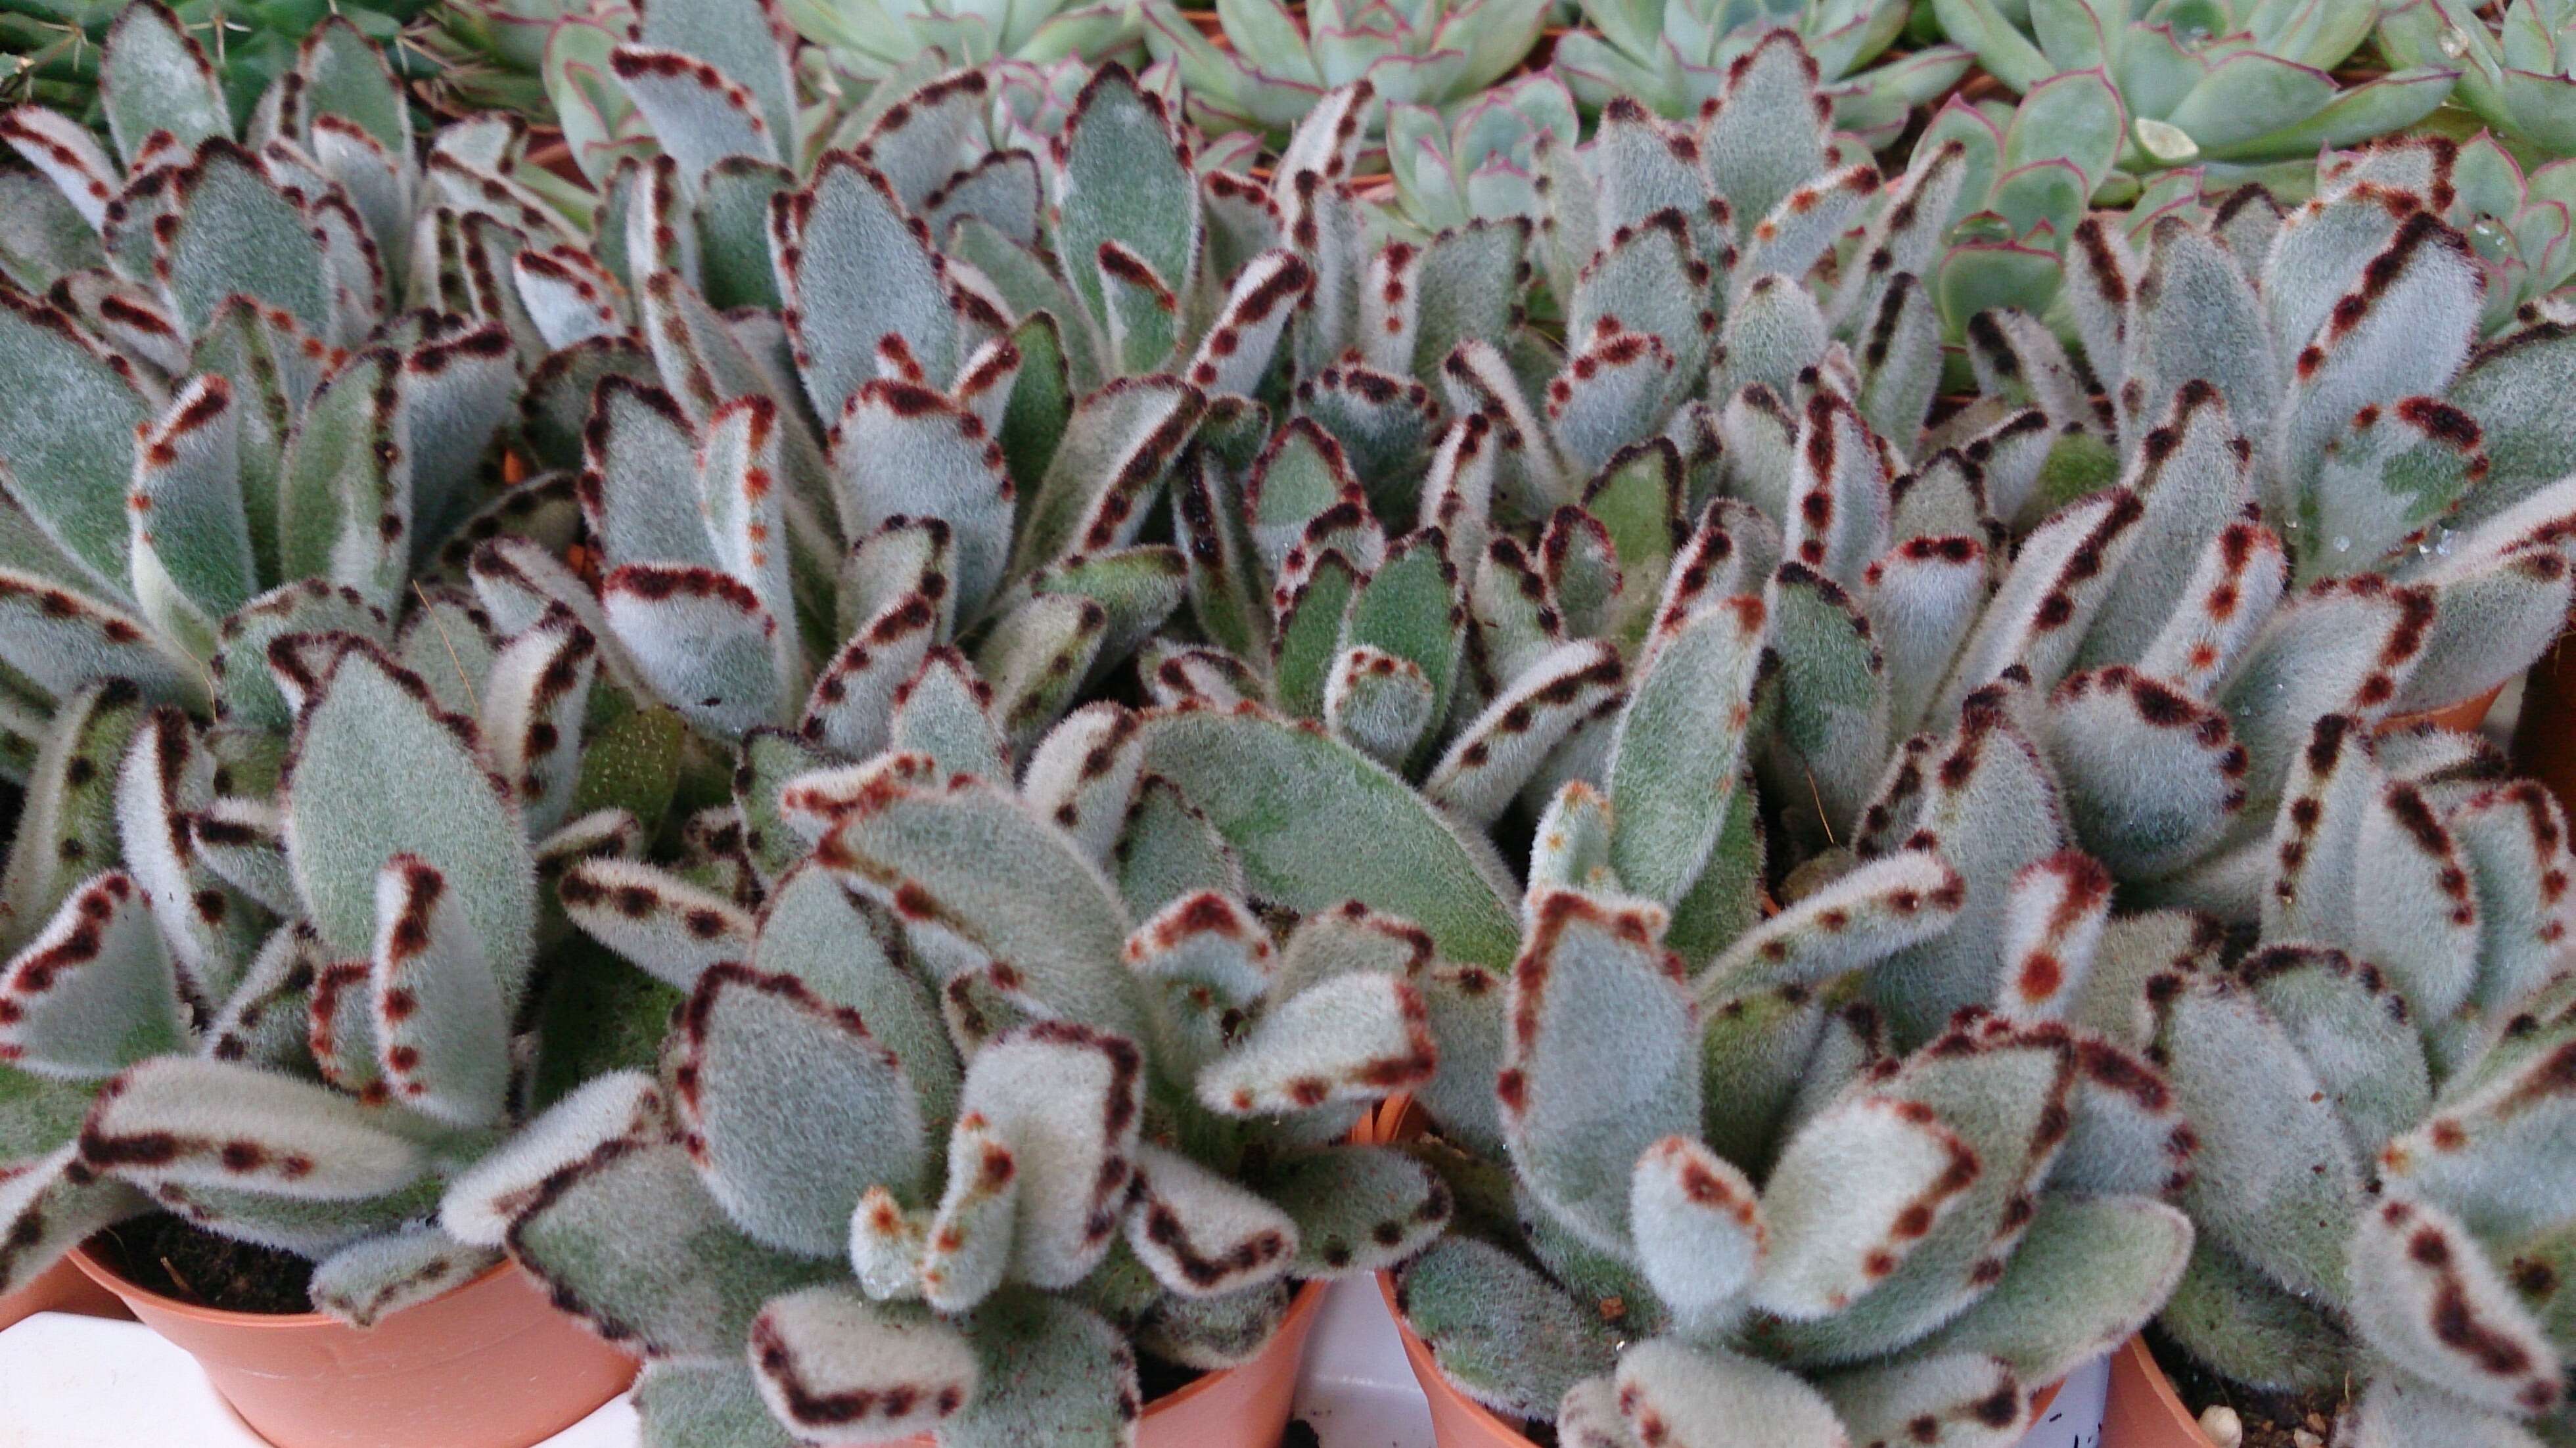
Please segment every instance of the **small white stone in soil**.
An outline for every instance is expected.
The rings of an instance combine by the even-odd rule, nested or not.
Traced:
[[[2211,1405],[2203,1411],[2199,1419],[2199,1426],[2216,1448],[2239,1448],[2243,1441],[2243,1426],[2239,1415],[2231,1408],[2221,1405]]]

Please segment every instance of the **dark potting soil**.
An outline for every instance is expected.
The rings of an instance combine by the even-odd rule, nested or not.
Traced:
[[[1138,1352],[1137,1368],[1140,1399],[1145,1404],[1150,1405],[1191,1385],[1205,1375],[1203,1370],[1172,1363],[1150,1353]]]
[[[286,1315],[312,1312],[308,1287],[314,1264],[301,1256],[212,1234],[170,1213],[157,1213],[110,1227],[89,1240],[89,1249],[104,1264],[131,1283],[176,1301],[223,1310],[255,1314]]]
[[[2334,1423],[2349,1399],[2349,1392],[2277,1393],[2250,1388],[2215,1374],[2160,1333],[2150,1330],[2146,1335],[2152,1355],[2171,1380],[2180,1399],[2195,1419],[2212,1405],[2222,1405],[2236,1411],[2245,1430],[2240,1448],[2309,1448],[2332,1441]]]

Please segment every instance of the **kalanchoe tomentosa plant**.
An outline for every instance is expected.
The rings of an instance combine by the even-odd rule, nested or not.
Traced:
[[[503,487],[500,460],[526,319],[493,276],[547,213],[472,161],[508,155],[507,128],[459,127],[415,165],[392,80],[352,31],[318,30],[280,96],[259,158],[227,139],[205,68],[179,66],[159,90],[111,92],[116,130],[137,138],[125,189],[57,116],[14,111],[6,131],[97,212],[109,261],[59,276],[46,303],[0,291],[10,375],[43,380],[0,445],[11,518],[0,651],[11,667],[28,802],[1,886],[8,1100],[9,1276],[30,1272],[101,1221],[160,1204],[216,1231],[320,1258],[315,1303],[363,1322],[494,1261],[421,1228],[444,1176],[498,1142],[522,1108],[541,954],[567,927],[537,900],[537,872],[574,853],[641,850],[671,795],[681,725],[606,690],[590,714],[600,649],[574,616],[495,590],[489,610],[450,584],[474,546],[507,534],[562,545],[580,521],[568,479]],[[408,239],[418,264],[386,280],[384,238]],[[119,35],[139,45],[179,43],[137,22]],[[401,294],[442,308],[386,316]],[[440,200],[454,184],[474,195],[470,214]]]
[[[1505,1412],[1553,1421],[1567,1442],[1733,1444],[1749,1422],[1791,1446],[1864,1441],[1930,1417],[1963,1443],[2008,1444],[2028,1425],[2029,1393],[2134,1330],[2162,1301],[2189,1255],[2189,1222],[2159,1201],[2188,1163],[2171,1097],[2148,1064],[2092,1032],[2071,1027],[2110,903],[2109,874],[2071,850],[2020,871],[1978,994],[2004,1013],[1964,1015],[1919,1053],[1896,1047],[1854,987],[1967,918],[1970,883],[1929,843],[1873,860],[1762,919],[1763,858],[1740,757],[1746,719],[1773,670],[1764,599],[1726,587],[1706,552],[1675,570],[1593,781],[1568,782],[1538,824],[1518,921],[1483,840],[1346,744],[1285,725],[1254,705],[1149,717],[1144,762],[1237,848],[1256,897],[1295,902],[1351,891],[1381,910],[1411,910],[1460,968],[1425,998],[1441,1069],[1417,1094],[1440,1138],[1423,1153],[1450,1181],[1463,1229],[1404,1270],[1404,1310],[1460,1385]]]
[[[1429,1169],[1388,1148],[1340,1144],[1368,1105],[1428,1078],[1437,1059],[1422,995],[1445,975],[1427,932],[1354,904],[1285,926],[1247,907],[1245,863],[1148,768],[1155,736],[1112,704],[1078,710],[1034,748],[1015,791],[996,725],[970,693],[927,704],[925,684],[902,711],[895,753],[791,778],[780,793],[783,826],[819,843],[775,880],[756,921],[628,861],[577,862],[559,887],[577,921],[654,974],[688,990],[658,1075],[604,1076],[451,1191],[443,1215],[452,1232],[506,1246],[604,1332],[643,1351],[651,1365],[638,1393],[648,1442],[732,1448],[888,1442],[926,1430],[950,1448],[1134,1440],[1138,1348],[1187,1368],[1220,1369],[1259,1353],[1289,1310],[1294,1283],[1377,1269],[1417,1250],[1447,1224],[1448,1189]]]
[[[1300,352],[1323,362],[1299,377],[1290,420],[1247,465],[1211,451],[1183,475],[1175,516],[1192,564],[1192,610],[1209,647],[1156,651],[1147,681],[1167,698],[1256,699],[1298,717],[1324,719],[1478,825],[1496,819],[1523,793],[1542,805],[1556,782],[1541,766],[1588,758],[1624,676],[1623,650],[1643,636],[1676,559],[1759,577],[1777,557],[1776,525],[1741,498],[1717,500],[1738,465],[1745,490],[1777,485],[1797,427],[1785,398],[1822,366],[1894,418],[1921,417],[1938,376],[1938,336],[1914,269],[1929,255],[1956,166],[1910,177],[1870,237],[1886,259],[1832,298],[1838,316],[1888,312],[1905,345],[1872,352],[1865,384],[1800,277],[1883,190],[1867,163],[1834,169],[1812,76],[1792,37],[1778,34],[1695,131],[1673,129],[1632,104],[1614,105],[1586,153],[1556,152],[1543,238],[1519,221],[1474,224],[1360,257],[1327,226],[1316,226],[1315,273],[1361,280],[1337,317],[1327,281],[1299,323]],[[1575,345],[1562,357],[1532,333],[1515,307],[1532,254],[1547,266]]]
[[[8,877],[18,887],[84,859],[124,866],[82,879],[0,975],[0,1048],[10,1092],[8,1281],[20,1281],[97,1226],[157,1206],[213,1232],[314,1257],[313,1304],[358,1325],[454,1286],[499,1259],[427,1226],[445,1178],[505,1140],[525,1100],[520,1036],[542,947],[565,927],[537,896],[538,878],[577,854],[641,849],[643,825],[622,807],[565,820],[583,788],[582,724],[598,662],[589,633],[558,611],[490,653],[464,648],[443,662],[453,689],[437,690],[363,635],[384,629],[279,635],[267,650],[272,687],[296,712],[273,797],[245,790],[188,716],[115,679],[76,694],[41,759]],[[457,692],[480,699],[480,723],[444,707]],[[370,611],[351,594],[340,605],[362,621]],[[97,1090],[85,1120],[65,1108]]]
[[[2221,931],[2168,915],[2166,931],[2182,949],[2126,982],[2133,1046],[2151,1040],[2200,1143],[2197,1178],[2181,1200],[2200,1227],[2200,1247],[2161,1325],[2184,1350],[2227,1376],[2262,1389],[2351,1395],[2336,1443],[2356,1448],[2456,1445],[2526,1448],[2565,1438],[2570,1244],[2576,1241],[2576,1190],[2566,1154],[2576,983],[2566,951],[2572,857],[2562,809],[2538,783],[2507,780],[2461,738],[2424,731],[2375,739],[2352,718],[2329,715],[2311,733],[2267,842],[2270,863],[2259,941],[2222,959]]]
[[[566,543],[578,522],[568,478],[505,487],[501,452],[518,392],[519,357],[539,339],[507,280],[512,256],[536,238],[569,239],[570,223],[502,175],[512,138],[501,125],[453,127],[417,162],[397,91],[357,33],[336,24],[317,31],[285,81],[258,156],[231,140],[203,64],[181,66],[157,89],[120,92],[110,115],[133,169],[124,180],[82,132],[52,113],[22,107],[0,118],[0,136],[42,166],[58,188],[58,247],[17,274],[44,294],[0,289],[0,354],[13,378],[40,379],[0,429],[0,485],[12,523],[0,575],[10,617],[0,648],[11,669],[12,732],[24,741],[53,701],[100,677],[125,676],[154,700],[218,713],[246,728],[236,766],[254,765],[260,730],[282,733],[293,714],[266,680],[264,649],[281,633],[377,629],[368,610],[412,617],[397,648],[417,667],[431,647],[488,655],[494,643],[438,636],[462,595],[426,585],[459,577],[473,543],[506,532]],[[190,58],[178,32],[129,23],[107,65],[150,67],[159,51]],[[333,588],[314,596],[293,584],[310,577],[350,590],[356,613]]]
[[[596,603],[549,585],[559,602],[589,610],[647,685],[711,735],[731,741],[756,726],[802,724],[810,741],[856,759],[883,745],[886,699],[936,645],[961,643],[993,686],[1013,747],[1024,747],[1181,603],[1186,565],[1173,547],[1137,541],[1172,461],[1204,426],[1249,447],[1262,425],[1259,392],[1313,269],[1274,242],[1279,204],[1246,177],[1201,174],[1161,104],[1116,66],[1098,72],[1041,165],[1027,149],[989,145],[987,75],[971,70],[929,82],[884,109],[851,151],[828,151],[800,187],[733,81],[684,53],[625,46],[617,61],[643,110],[661,115],[662,156],[611,177],[597,262],[574,251],[524,259],[520,280],[553,352],[530,381],[540,457],[582,467],[581,500],[608,571]],[[687,96],[717,100],[712,122]]]
[[[1887,969],[1892,946],[1939,932],[1958,912],[1964,882],[1926,851],[1826,889],[1839,917],[1783,916],[1753,931],[1697,976],[1661,946],[1663,911],[1628,896],[1598,847],[1630,826],[1576,788],[1553,822],[1594,836],[1576,851],[1582,886],[1533,879],[1524,944],[1497,1025],[1501,1069],[1492,1088],[1509,1181],[1448,1138],[1425,1147],[1486,1209],[1401,1272],[1398,1303],[1453,1383],[1504,1413],[1554,1423],[1561,1442],[1718,1448],[1751,1440],[1788,1448],[1908,1441],[2000,1446],[2020,1440],[2038,1390],[2130,1334],[2161,1304],[2190,1256],[2191,1222],[2159,1198],[2188,1172],[2171,1091],[2144,1060],[2068,1020],[2081,1011],[2111,887],[2097,864],[2070,852],[2025,871],[2012,890],[2014,954],[1994,961],[2003,1012],[1965,1011],[1941,1036],[1909,1055],[1884,1048],[1866,1007],[1835,1005],[1835,982],[1855,970]],[[1804,1028],[1754,1051],[1753,1021],[1786,1017]]]
[[[2335,712],[2376,720],[2477,695],[2518,671],[2554,636],[2568,595],[2558,423],[2533,405],[2530,379],[2564,365],[2565,329],[2541,321],[2472,356],[2480,277],[2467,243],[2425,207],[2444,148],[2396,144],[2337,160],[2322,197],[2286,217],[2259,192],[2233,197],[2205,230],[2178,216],[2158,223],[2142,268],[2103,217],[2079,225],[2070,294],[2092,368],[2081,371],[2045,328],[2017,312],[1981,313],[1969,327],[1970,358],[1987,392],[1944,428],[2034,404],[2050,461],[2021,505],[1988,493],[1997,447],[1944,449],[1893,483],[1862,433],[1814,428],[1788,511],[1798,572],[1783,571],[1773,626],[1785,661],[1771,779],[1804,847],[1881,852],[1921,830],[1953,843],[1973,898],[2074,838],[2135,890],[2246,920],[2257,910],[2267,821],[2314,718]],[[1956,969],[1924,961],[1873,980],[1909,1044],[1971,999],[1976,955],[1933,945]],[[2008,570],[1985,563],[2002,505],[2035,510]],[[1985,689],[2003,689],[2005,708],[1981,724],[1958,709]],[[2236,256],[2266,255],[2259,290]]]

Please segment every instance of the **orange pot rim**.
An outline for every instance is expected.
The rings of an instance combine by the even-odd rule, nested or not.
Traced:
[[[1381,1270],[1375,1274],[1379,1291],[1396,1326],[1408,1362],[1425,1394],[1438,1393],[1450,1398],[1453,1409],[1469,1417],[1480,1429],[1503,1436],[1506,1442],[1535,1445],[1520,1425],[1504,1419],[1488,1407],[1462,1391],[1442,1373],[1428,1345],[1412,1330],[1397,1303],[1392,1272]],[[2030,1400],[2034,1424],[2048,1411],[2063,1387],[2063,1382],[2045,1385]],[[2174,1398],[2169,1383],[2162,1388],[2166,1398]],[[2175,1411],[2180,1412],[2180,1403],[2174,1400]],[[2131,1346],[2144,1349],[2133,1339]]]
[[[2215,1448],[2213,1443],[2179,1395],[2168,1374],[2157,1363],[2143,1336],[2134,1336],[2114,1354],[2108,1418],[2121,1422],[2127,1435],[2122,1441],[2136,1441],[2144,1448]]]
[[[1486,1405],[1463,1392],[1443,1374],[1428,1346],[1411,1328],[1397,1302],[1393,1271],[1381,1270],[1375,1273],[1378,1288],[1395,1325],[1409,1366],[1426,1395],[1440,1394],[1451,1399],[1450,1408],[1471,1420],[1477,1428],[1509,1443],[1534,1444],[1520,1423],[1504,1419]]]
[[[1330,1283],[1311,1278],[1301,1284],[1289,1308],[1271,1338],[1253,1358],[1233,1367],[1202,1372],[1195,1380],[1181,1388],[1145,1404],[1141,1415],[1149,1417],[1157,1412],[1174,1410],[1202,1394],[1216,1390],[1232,1374],[1252,1365],[1292,1331],[1292,1326],[1309,1319],[1318,1311]]]
[[[1495,1435],[1499,1443],[1536,1446],[1519,1423],[1507,1420],[1457,1387],[1440,1369],[1428,1345],[1414,1332],[1397,1302],[1393,1271],[1380,1270],[1373,1275],[1395,1326],[1408,1363],[1426,1397],[1446,1398],[1449,1411],[1470,1421],[1478,1430]],[[1420,1135],[1424,1116],[1407,1093],[1387,1099],[1376,1116],[1378,1142],[1392,1142]],[[2063,1382],[2047,1384],[2030,1397],[2033,1423],[2043,1416],[2060,1393]],[[2142,1341],[2133,1339],[2131,1345],[2143,1352]],[[2173,1392],[2168,1384],[2164,1390],[2169,1398]]]
[[[2500,683],[2486,691],[2448,704],[2392,716],[2382,721],[2376,728],[2379,733],[2392,733],[2419,726],[2430,725],[2459,732],[2476,732],[2479,728],[2506,686]]]
[[[69,1253],[69,1260],[97,1284],[117,1296],[145,1299],[159,1312],[236,1331],[287,1332],[330,1328],[348,1331],[364,1331],[326,1313],[315,1311],[290,1314],[258,1313],[216,1308],[172,1298],[130,1281],[89,1252],[86,1242]],[[386,1315],[388,1319],[478,1287],[499,1276],[520,1270],[515,1260],[507,1257],[484,1271],[434,1296]]]
[[[129,1281],[89,1252],[85,1244],[72,1250],[67,1259],[96,1284],[121,1298],[128,1295],[147,1300],[157,1311],[225,1329],[275,1333],[320,1330],[363,1331],[325,1313],[269,1314],[214,1308],[174,1299]],[[1327,1281],[1309,1279],[1300,1285],[1272,1338],[1275,1342],[1315,1316],[1330,1285]],[[1214,1389],[1245,1365],[1206,1371],[1188,1384],[1143,1406],[1145,1415],[1175,1409]],[[401,1310],[408,1311],[484,1285],[497,1277],[520,1270],[515,1259],[507,1258],[435,1297]]]

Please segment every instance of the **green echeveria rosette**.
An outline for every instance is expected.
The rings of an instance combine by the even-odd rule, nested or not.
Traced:
[[[1177,62],[1193,120],[1210,131],[1252,130],[1283,136],[1332,90],[1364,80],[1387,101],[1446,107],[1469,101],[1518,66],[1538,42],[1548,14],[1548,0],[1368,0],[1364,3],[1318,0],[1298,15],[1276,0],[1221,0],[1216,9],[1228,44],[1217,46],[1166,0],[1145,0],[1146,45],[1156,59]]]
[[[1730,66],[1776,27],[1795,30],[1817,63],[1839,127],[1881,144],[1896,139],[1914,108],[1948,91],[1967,73],[1972,57],[1958,45],[1940,44],[1905,53],[1871,67],[1905,31],[1910,7],[1895,0],[1830,0],[1817,4],[1765,0],[1584,0],[1581,29],[1558,40],[1554,61],[1581,102],[1596,110],[1615,95],[1630,95],[1667,117],[1685,117],[1723,92]]]
[[[1137,0],[1098,0],[1085,4],[1042,3],[1014,5],[1007,0],[975,0],[955,6],[911,0],[781,0],[784,17],[798,35],[849,60],[862,74],[881,75],[901,69],[925,51],[935,49],[955,64],[979,64],[998,59],[1044,62],[1076,57],[1094,63],[1133,54],[1143,31]]]
[[[1402,218],[1425,232],[1462,226],[1477,218],[1542,217],[1544,206],[1539,180],[1539,148],[1546,143],[1572,148],[1579,140],[1581,124],[1574,96],[1553,70],[1497,84],[1451,115],[1429,105],[1397,104],[1388,109],[1387,157]]]
[[[2117,87],[2126,128],[2117,166],[2131,175],[2190,164],[2208,167],[2213,181],[2254,178],[2291,191],[2303,185],[2317,153],[2406,129],[2426,119],[2450,94],[2460,65],[2438,56],[2347,86],[2333,74],[2370,37],[2376,7],[2333,0],[2162,0],[2131,16],[2128,5],[2112,0],[2033,6],[2002,0],[1932,0],[1945,34],[1974,52],[1981,67],[2015,93],[2027,93],[2054,76],[2099,69]]]
[[[2378,25],[2378,43],[2393,65],[2455,69],[2460,73],[2451,101],[2500,133],[2506,145],[2527,156],[2576,156],[2576,38],[2576,8],[2561,0],[2509,0],[2493,24],[2478,10],[2454,0],[2413,0],[2389,6]]]

